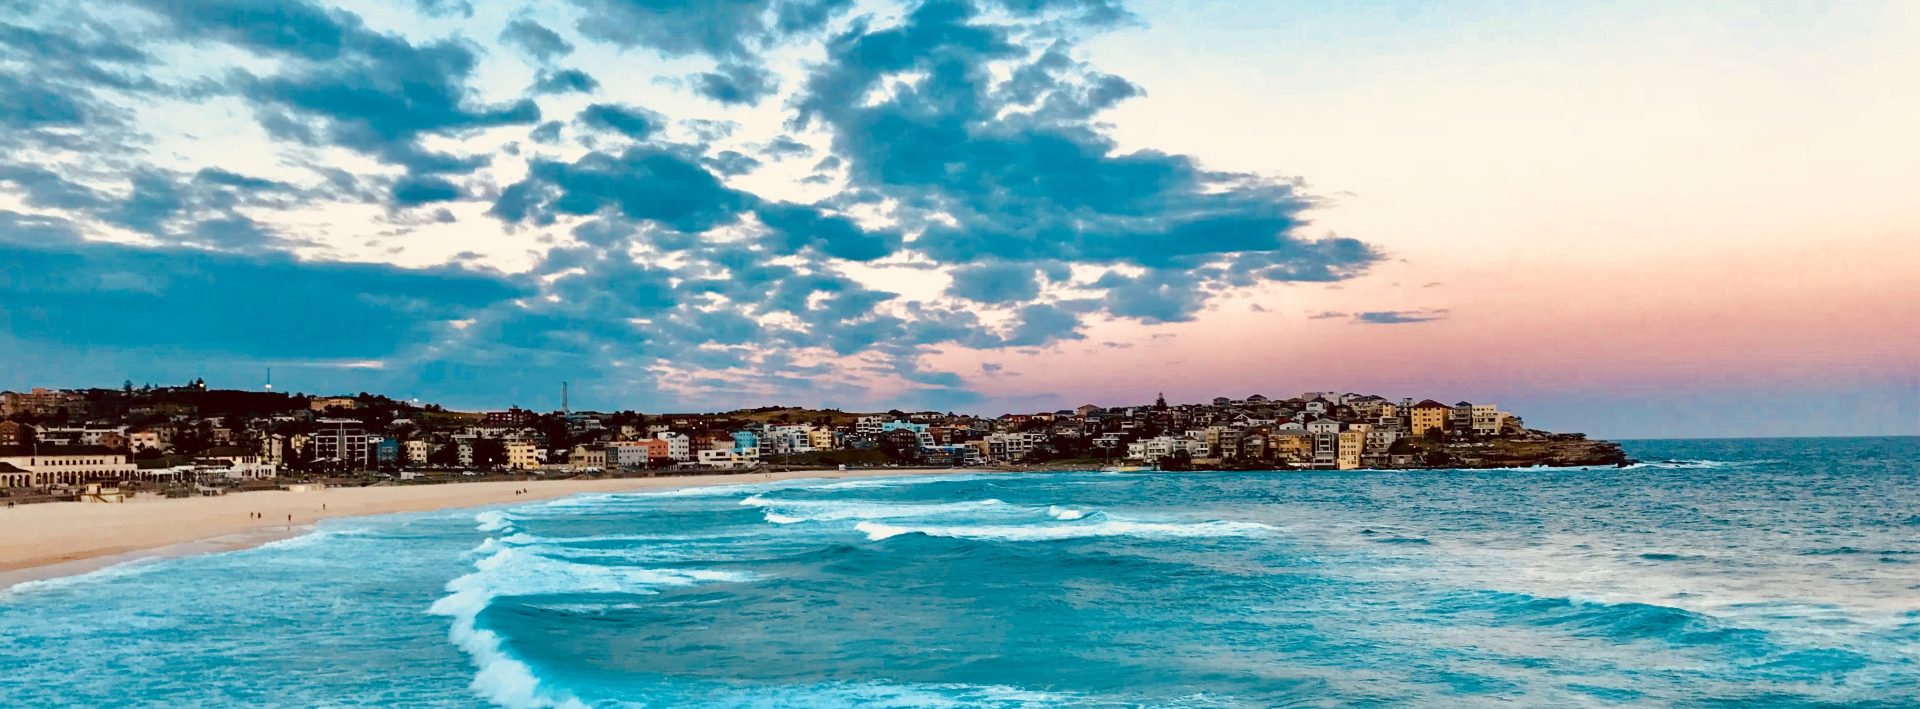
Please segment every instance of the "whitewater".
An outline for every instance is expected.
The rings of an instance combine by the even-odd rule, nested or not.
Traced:
[[[973,474],[843,481],[807,480],[633,494],[599,494],[519,506],[329,521],[310,534],[248,550],[134,563],[0,590],[0,706],[402,706],[607,707],[644,706],[1120,707],[1401,706],[1917,706],[1920,690],[1920,438],[1630,442],[1641,465],[1619,469],[1361,472]]]

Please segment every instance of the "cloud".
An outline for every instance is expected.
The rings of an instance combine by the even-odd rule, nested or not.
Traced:
[[[538,122],[540,109],[529,99],[491,106],[475,102],[467,85],[478,60],[471,47],[450,39],[421,45],[367,29],[358,17],[298,0],[140,0],[140,4],[169,22],[177,39],[192,43],[219,41],[289,62],[279,73],[263,76],[237,70],[226,88],[253,101],[262,123],[275,137],[311,145],[343,147],[398,164],[415,173],[468,172],[486,163],[485,157],[459,157],[426,150],[420,141],[431,136],[458,136],[481,128]]]
[[[1356,313],[1353,317],[1354,323],[1376,325],[1405,324],[1429,322],[1446,318],[1448,312],[1445,308],[1436,310],[1396,311],[1371,311]]]
[[[702,160],[702,164],[723,176],[736,176],[750,173],[762,165],[760,161],[747,155],[731,150],[725,150]]]
[[[403,178],[396,183],[393,189],[393,201],[397,206],[410,207],[436,202],[458,200],[462,195],[460,188],[449,181],[439,177],[432,176],[410,177]]]
[[[700,55],[737,60],[752,56],[758,49],[794,34],[815,30],[852,5],[851,0],[731,0],[723,2],[708,0],[571,0],[583,13],[578,29],[584,36],[625,47],[647,47],[669,57]]]
[[[953,281],[946,293],[950,295],[986,303],[1028,302],[1038,296],[1040,289],[1037,269],[1032,264],[1008,263],[988,263],[965,266],[952,271]]]
[[[619,381],[619,396],[703,399],[710,385],[747,400],[789,394],[857,401],[891,393],[932,406],[978,401],[960,373],[935,366],[935,352],[1041,347],[1081,339],[1100,321],[1179,322],[1198,318],[1222,294],[1275,281],[1339,281],[1363,273],[1380,255],[1358,239],[1301,233],[1316,200],[1292,179],[1216,171],[1183,154],[1119,147],[1100,118],[1142,90],[1079,59],[1077,38],[1130,19],[1113,0],[930,0],[853,17],[851,0],[564,0],[578,27],[545,26],[528,14],[508,14],[498,35],[470,36],[472,7],[457,0],[414,0],[362,17],[313,0],[135,0],[135,12],[94,0],[31,27],[0,22],[0,179],[16,202],[0,212],[7,262],[82,274],[66,287],[40,276],[0,281],[6,339],[85,353],[84,328],[102,329],[101,348],[132,341],[131,324],[102,322],[113,307],[147,322],[182,322],[144,350],[194,352],[192,364],[257,357],[382,363],[338,381],[521,396],[545,390],[544,379]],[[150,94],[242,109],[272,142],[264,167],[222,168],[192,150],[208,138],[170,142],[165,120],[132,126],[124,107]],[[435,253],[410,230],[460,219],[448,202],[485,199],[491,218],[458,223],[462,253],[431,270],[332,260]],[[714,101],[698,118],[663,114],[636,88],[676,83]],[[817,61],[788,87],[764,62],[800,42]],[[671,77],[630,77],[625,73],[661,63],[643,55],[603,69],[608,47],[667,56]],[[360,343],[325,342],[355,321],[373,330]],[[148,244],[133,248],[86,241],[131,232]],[[522,272],[507,276],[474,265],[511,262]],[[926,282],[882,288],[901,273]],[[271,302],[283,317],[255,327]],[[782,176],[796,189],[761,191]]]
[[[532,219],[535,223],[551,223],[560,215],[587,216],[609,209],[632,220],[655,221],[682,232],[699,233],[734,222],[754,200],[749,195],[724,186],[710,172],[680,155],[658,147],[636,146],[616,155],[594,151],[571,163],[537,159],[528,165],[528,177],[504,189],[490,213],[510,223]]]
[[[537,22],[524,18],[518,18],[508,22],[498,37],[502,42],[519,48],[538,61],[545,62],[568,55],[574,51],[574,46],[552,30]]]
[[[637,140],[645,140],[660,130],[665,123],[665,117],[653,111],[636,107],[607,104],[592,104],[582,111],[579,118],[582,123],[593,127],[617,132]]]
[[[717,72],[706,72],[693,75],[691,81],[695,92],[717,102],[734,105],[753,105],[777,91],[779,84],[775,74],[760,68],[736,63],[722,65]]]
[[[802,158],[811,156],[814,151],[812,147],[788,136],[782,135],[762,147],[762,152],[767,156],[774,159]]]
[[[599,89],[599,82],[583,71],[572,69],[566,69],[558,71],[544,72],[536,79],[532,92],[539,94],[590,93]]]
[[[507,277],[455,268],[407,269],[387,265],[307,262],[275,254],[242,255],[176,247],[148,248],[62,239],[52,243],[0,226],[0,259],[9,264],[8,277],[0,280],[0,299],[10,304],[0,315],[0,330],[16,337],[76,347],[222,354],[266,358],[384,358],[433,340],[453,322],[520,294],[523,288]]]
[[[1111,272],[1091,285],[1104,290],[1103,307],[1111,315],[1156,322],[1189,320],[1217,290],[1268,281],[1344,279],[1360,274],[1380,256],[1356,239],[1300,237],[1301,214],[1314,204],[1290,182],[1204,169],[1189,157],[1148,150],[1123,152],[1092,121],[1096,114],[1139,92],[1132,84],[1077,63],[1057,41],[1033,59],[1007,27],[982,21],[968,3],[935,0],[918,5],[899,25],[875,29],[861,26],[830,40],[829,52],[845,59],[824,66],[810,78],[797,102],[802,122],[830,129],[834,154],[845,160],[853,199],[898,204],[897,219],[925,226],[913,246],[935,262],[956,265],[1045,259],[1146,269],[1139,275]],[[1103,3],[1029,3],[1009,6],[1020,13],[1098,12]],[[1014,62],[1013,78],[1001,83],[986,68],[992,62]],[[900,76],[916,76],[915,83],[879,92]],[[970,288],[982,271],[963,270]]]

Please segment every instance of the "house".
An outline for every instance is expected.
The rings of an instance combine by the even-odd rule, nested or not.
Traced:
[[[1275,459],[1294,464],[1304,464],[1312,462],[1314,446],[1312,436],[1300,428],[1275,430],[1268,437],[1268,445]]]
[[[808,432],[809,446],[815,450],[833,450],[839,447],[837,437],[834,431],[828,428],[815,428]]]
[[[533,412],[514,407],[504,411],[487,412],[483,418],[483,424],[490,427],[513,428],[526,426],[532,423],[535,417]]]
[[[525,439],[513,439],[505,442],[507,466],[510,470],[530,470],[537,469],[540,464],[537,446],[533,441]]]
[[[368,434],[360,421],[352,419],[326,418],[317,422],[311,440],[314,452],[313,459],[318,462],[335,463],[345,469],[365,469],[373,459],[374,447],[380,438]]]
[[[31,425],[14,421],[0,421],[0,447],[26,445],[35,441],[35,429]]]
[[[574,447],[569,457],[568,462],[569,467],[576,471],[600,471],[608,468],[608,448],[604,446],[588,446],[583,444]]]
[[[431,454],[428,440],[415,438],[404,442],[404,448],[407,464],[414,466],[424,465]]]
[[[1367,432],[1363,430],[1351,429],[1337,433],[1337,451],[1335,468],[1341,470],[1352,470],[1361,468],[1361,459],[1364,453]]]
[[[1446,429],[1451,408],[1428,398],[1410,408],[1409,425],[1410,433],[1417,436],[1426,435],[1431,431],[1442,431]]]
[[[728,449],[708,449],[699,451],[698,463],[706,467],[724,469],[730,469],[750,467],[757,464],[757,457],[748,457],[737,451]]]
[[[653,458],[654,444],[660,444],[662,449],[665,445],[657,439],[639,441],[619,441],[611,443],[604,447],[602,461],[604,469],[638,469],[647,467]]]
[[[1496,436],[1502,433],[1508,415],[1498,409],[1496,405],[1490,404],[1474,404],[1470,410],[1470,429],[1477,436]]]
[[[163,453],[173,450],[173,428],[140,428],[127,432],[127,448],[133,452],[142,452],[142,450]]]
[[[261,455],[247,448],[235,447],[220,447],[209,450],[195,458],[195,474],[197,478],[220,477],[231,479],[269,479],[277,477],[278,465],[263,459]]]
[[[1341,429],[1341,423],[1336,420],[1328,418],[1323,418],[1309,423],[1305,425],[1305,430],[1310,433],[1315,434],[1337,434]]]
[[[1449,427],[1454,430],[1465,432],[1470,432],[1474,405],[1466,401],[1459,401],[1449,410]]]
[[[685,435],[668,431],[655,432],[655,439],[667,442],[667,458],[676,461],[689,461],[693,459],[691,439]]]
[[[930,448],[938,444],[931,432],[928,424],[902,421],[890,421],[881,425],[881,434],[896,430],[904,430],[913,433],[920,448]]]
[[[314,397],[309,404],[310,410],[314,412],[324,412],[330,409],[350,410],[356,408],[358,402],[350,397]]]
[[[1339,447],[1340,433],[1311,433],[1313,444],[1311,463],[1312,467],[1320,469],[1332,469],[1337,467],[1339,460]]]

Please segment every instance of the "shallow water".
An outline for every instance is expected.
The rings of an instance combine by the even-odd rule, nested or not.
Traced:
[[[584,497],[512,508],[336,521],[309,535],[246,551],[140,563],[0,591],[0,705],[266,705],[1137,706],[1915,706],[1920,698],[1920,439],[1641,441],[1628,450],[1650,463],[1626,469],[1299,473],[973,475],[774,484]]]

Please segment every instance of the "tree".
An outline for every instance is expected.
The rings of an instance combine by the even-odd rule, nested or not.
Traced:
[[[506,446],[502,440],[491,438],[478,438],[473,441],[473,463],[476,468],[487,469],[497,467],[506,464]]]
[[[429,452],[427,463],[432,466],[445,468],[456,466],[459,458],[457,444],[446,444],[433,449]]]

